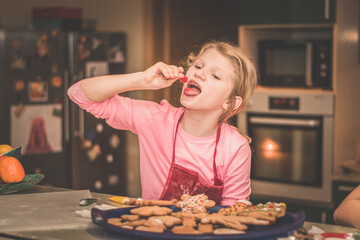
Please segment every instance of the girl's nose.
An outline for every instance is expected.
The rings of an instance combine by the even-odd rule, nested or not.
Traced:
[[[206,79],[206,75],[204,70],[203,69],[199,69],[199,70],[195,72],[195,76],[201,79],[201,80],[205,80]]]

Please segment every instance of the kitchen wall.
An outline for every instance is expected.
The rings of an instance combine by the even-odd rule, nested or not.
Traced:
[[[334,170],[338,173],[341,169],[341,162],[350,159],[360,158],[360,111],[358,105],[360,98],[359,90],[360,86],[359,39],[359,19],[360,5],[359,0],[339,0],[337,4],[335,43],[336,71],[336,106],[334,142]],[[125,31],[128,35],[128,60],[127,71],[131,72],[143,70],[145,66],[144,60],[146,39],[145,29],[146,21],[144,13],[146,0],[64,0],[60,1],[38,0],[0,0],[0,27],[21,28],[28,28],[31,24],[32,7],[50,6],[81,7],[84,18],[98,19],[97,30],[102,31]],[[140,190],[137,137],[129,132],[128,137],[128,195],[133,196],[140,196]],[[170,56],[177,60],[180,56],[180,49],[176,49],[170,52]],[[177,11],[178,27],[185,23],[181,18],[182,11]],[[173,39],[185,33],[176,34],[180,28],[172,29]],[[180,29],[187,32],[189,25]],[[175,6],[180,3],[176,1],[170,6]],[[171,56],[177,52],[179,56]],[[192,23],[192,18],[186,20]],[[200,34],[197,28],[195,34]]]
[[[360,5],[359,0],[339,0],[337,4],[336,29],[337,29],[335,40],[336,48],[336,92],[335,120],[334,147],[334,171],[338,173],[341,169],[341,162],[345,160],[356,159],[360,160],[360,109],[358,105],[360,102],[360,73],[359,50],[359,23]]]

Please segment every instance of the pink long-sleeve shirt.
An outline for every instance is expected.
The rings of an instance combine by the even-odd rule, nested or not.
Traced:
[[[116,129],[129,130],[138,135],[140,151],[140,170],[143,199],[159,199],[167,179],[171,163],[176,125],[185,108],[175,108],[164,99],[160,104],[149,101],[136,100],[116,95],[102,102],[91,102],[80,89],[80,81],[69,88],[68,93],[70,99],[95,117],[105,119],[108,124]],[[250,183],[251,151],[247,140],[234,128],[225,123],[221,127],[221,133],[217,149],[216,164],[218,177],[224,181],[224,187],[221,205],[230,205],[240,199],[248,199],[251,192]],[[216,134],[203,138],[194,137],[183,130],[179,124],[176,142],[175,157],[176,163],[199,173],[202,178],[209,184],[214,184],[213,163],[213,155],[215,146]]]

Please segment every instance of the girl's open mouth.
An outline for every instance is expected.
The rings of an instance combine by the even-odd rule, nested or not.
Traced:
[[[184,91],[184,94],[188,96],[196,96],[200,94],[201,93],[201,89],[200,86],[195,82],[196,81],[190,80],[187,85],[187,86]]]

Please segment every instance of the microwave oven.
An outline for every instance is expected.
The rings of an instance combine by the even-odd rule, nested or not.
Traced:
[[[259,84],[264,86],[283,87],[306,88],[313,88],[332,89],[332,45],[331,40],[325,39],[319,39],[315,40],[260,40],[258,43],[259,60],[258,58],[260,78]]]

